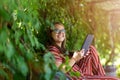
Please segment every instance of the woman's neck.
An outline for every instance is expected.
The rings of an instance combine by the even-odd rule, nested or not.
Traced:
[[[61,48],[62,43],[58,42],[55,44]]]

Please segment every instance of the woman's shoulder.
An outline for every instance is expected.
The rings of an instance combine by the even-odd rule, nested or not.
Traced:
[[[52,45],[50,46],[48,46],[48,50],[52,52],[55,52],[60,53],[60,51],[56,46]]]

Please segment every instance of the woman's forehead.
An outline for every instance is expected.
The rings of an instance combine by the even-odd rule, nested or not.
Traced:
[[[64,29],[64,26],[59,24],[57,24],[56,23],[55,28],[60,29]]]

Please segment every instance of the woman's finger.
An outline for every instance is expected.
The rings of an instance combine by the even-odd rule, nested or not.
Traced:
[[[80,52],[81,57],[85,56],[84,55],[84,50],[83,48]]]

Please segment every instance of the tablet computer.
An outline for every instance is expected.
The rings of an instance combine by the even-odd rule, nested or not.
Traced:
[[[87,51],[88,51],[89,47],[91,44],[93,40],[94,36],[93,34],[88,34],[83,43],[81,49],[84,49],[84,53],[85,51],[84,55],[86,55]]]

